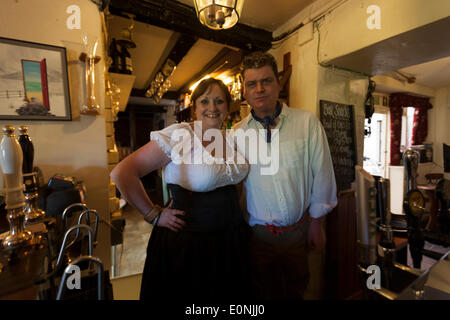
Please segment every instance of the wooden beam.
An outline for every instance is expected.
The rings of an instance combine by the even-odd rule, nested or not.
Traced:
[[[150,85],[156,75],[160,70],[164,64],[168,59],[172,60],[177,66],[183,58],[189,51],[199,38],[191,35],[180,34],[175,43],[172,47],[170,51],[163,57],[161,57],[156,69],[153,72],[145,90],[143,90],[143,94],[138,96],[145,96],[145,92],[150,88]]]
[[[180,63],[183,58],[189,51],[196,42],[198,39],[198,37],[190,35],[185,34],[181,34],[178,40],[173,48],[167,58],[172,60],[177,65]]]
[[[224,47],[196,74],[187,81],[178,91],[178,95],[189,91],[189,86],[204,77],[205,75],[212,74],[213,77],[225,71],[233,68],[237,66],[241,61],[243,57],[243,53],[241,51],[237,51]]]
[[[239,48],[243,50],[254,51],[259,50],[266,51],[271,48],[272,36],[271,32],[261,29],[255,28],[239,23],[227,30],[212,30],[202,25],[198,20],[194,8],[173,0],[167,0],[163,1],[157,0],[111,0],[109,6],[110,13],[128,18],[127,13],[135,14],[135,20],[181,33],[193,35],[203,39],[228,45]]]
[[[155,78],[156,74],[164,64],[169,56],[171,52],[178,42],[181,35],[178,33],[174,32],[169,39],[154,69],[147,79],[146,87],[147,89],[144,89],[144,93],[148,88],[150,85],[151,81]]]
[[[285,101],[288,106],[289,104],[289,88],[290,78],[292,71],[291,58],[290,51],[283,56],[283,71],[279,73],[279,78],[281,75],[280,84],[281,89],[280,94],[280,99],[286,100]]]

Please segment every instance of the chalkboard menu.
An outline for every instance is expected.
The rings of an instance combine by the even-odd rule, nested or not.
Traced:
[[[354,167],[356,163],[356,156],[355,139],[353,106],[322,100],[320,100],[320,120],[325,130],[327,137],[333,163],[337,186],[338,191],[342,191],[351,188],[351,184],[355,179]]]

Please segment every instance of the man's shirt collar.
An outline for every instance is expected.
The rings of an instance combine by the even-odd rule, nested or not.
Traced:
[[[288,107],[285,103],[282,103],[282,109],[280,115],[276,118],[283,118],[283,119],[288,116],[289,112]],[[246,118],[243,119],[243,124],[245,124],[247,126],[251,125],[252,122],[254,122],[256,126],[257,121],[253,118],[251,113],[249,113]]]

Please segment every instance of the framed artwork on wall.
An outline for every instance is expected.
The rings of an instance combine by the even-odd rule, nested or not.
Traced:
[[[38,120],[71,121],[70,95],[67,69],[66,48],[0,37],[0,120]]]

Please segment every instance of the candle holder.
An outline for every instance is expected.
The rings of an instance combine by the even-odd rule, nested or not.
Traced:
[[[86,48],[86,52],[80,53],[79,60],[85,63],[85,70],[86,92],[86,96],[85,101],[81,108],[81,114],[100,115],[100,107],[97,103],[95,93],[95,85],[96,81],[95,76],[95,66],[101,59],[101,57],[95,55],[98,44],[98,40],[95,41],[91,48],[88,44],[88,38],[86,34],[83,37],[83,42]]]

